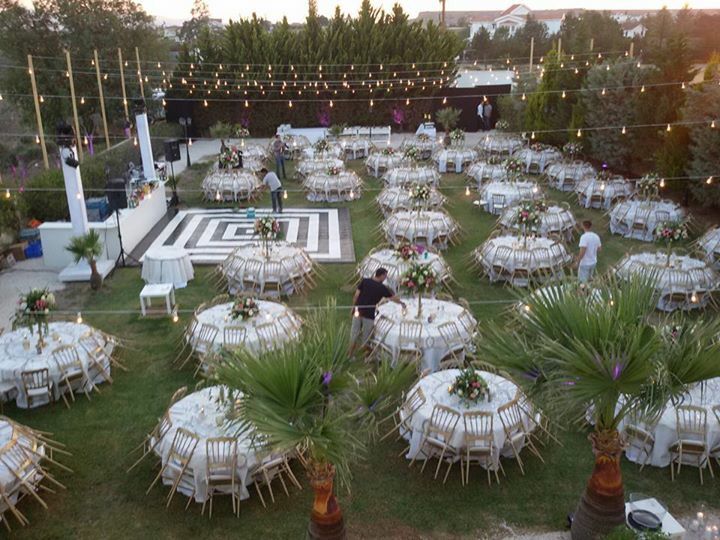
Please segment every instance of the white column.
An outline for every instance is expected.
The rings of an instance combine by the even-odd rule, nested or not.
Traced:
[[[71,148],[62,147],[60,151],[63,174],[71,221],[74,235],[79,236],[89,233],[89,227],[81,176],[80,168],[75,168],[71,167],[65,163],[66,158],[71,157],[77,160],[77,154],[75,146]]]
[[[155,180],[155,170],[148,121],[146,113],[142,113],[135,116],[136,123],[138,142],[141,152],[144,176],[147,181]]]

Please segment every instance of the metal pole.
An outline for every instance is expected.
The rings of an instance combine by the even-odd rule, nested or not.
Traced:
[[[96,48],[94,51],[94,58],[96,70],[96,74],[98,86],[99,97],[100,101],[101,113],[106,144],[106,146],[109,150],[110,146],[110,143],[104,99],[99,63],[98,52]]]
[[[28,69],[31,80],[31,84],[33,93],[36,116],[38,131],[38,135],[40,142],[43,157],[44,167],[49,170],[49,163],[44,134],[40,105],[37,89],[32,56],[28,54]]]
[[[125,83],[123,57],[121,48],[118,48],[118,56],[120,71],[120,75],[122,92],[124,112],[126,121],[129,120],[129,115],[127,99]]]
[[[634,57],[634,42],[631,42],[630,44],[629,53],[629,57],[632,58]]]
[[[589,49],[591,53],[594,49],[594,38],[590,38],[590,42]]]
[[[140,58],[139,51],[137,47],[135,47],[135,51],[137,66],[137,71],[140,88],[141,95],[144,100],[145,97],[144,90],[144,86],[142,74],[141,69]]]
[[[82,162],[83,156],[82,141],[82,137],[80,132],[79,121],[76,99],[74,84],[74,80],[70,54],[68,50],[65,51],[71,95],[71,100],[73,112],[76,141],[78,160]]]
[[[531,37],[530,46],[529,67],[529,72],[532,72],[533,65],[534,47],[534,37]]]

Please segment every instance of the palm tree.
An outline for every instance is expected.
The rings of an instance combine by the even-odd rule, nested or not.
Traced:
[[[450,107],[446,107],[436,112],[436,120],[443,128],[445,132],[444,141],[445,146],[449,145],[449,133],[457,124],[461,114],[461,110]]]
[[[691,385],[720,375],[720,345],[717,341],[720,325],[717,319],[706,321],[684,318],[673,322],[680,331],[671,333],[665,320],[652,322],[653,312],[657,299],[649,278],[620,283],[608,277],[596,296],[571,285],[525,299],[525,308],[514,323],[492,322],[478,343],[479,355],[495,367],[504,370],[553,419],[559,423],[574,421],[590,412],[594,428],[589,437],[595,458],[594,469],[576,510],[571,529],[573,539],[593,539],[603,536],[625,521],[623,482],[619,463],[623,448],[619,425],[630,414],[658,414],[672,400],[683,395]]]
[[[103,246],[97,231],[92,228],[89,232],[81,236],[72,237],[69,244],[64,248],[73,255],[75,263],[79,263],[82,259],[86,260],[91,270],[90,284],[93,290],[98,290],[101,286],[103,280],[97,269],[96,259],[102,254]]]
[[[442,5],[441,7],[441,11],[440,26],[445,29],[446,23],[446,0],[439,0]]]
[[[215,383],[227,386],[231,394],[229,416],[241,432],[253,430],[273,452],[297,452],[301,455],[315,496],[308,532],[310,538],[345,538],[345,531],[342,513],[333,493],[333,482],[336,474],[341,484],[349,485],[351,461],[364,453],[367,444],[377,433],[377,417],[393,406],[415,375],[413,366],[392,367],[384,366],[373,372],[364,366],[356,366],[347,356],[348,327],[335,306],[331,304],[324,308],[314,311],[304,323],[301,339],[280,349],[266,352],[256,356],[244,349],[221,357],[215,366],[213,378]]]

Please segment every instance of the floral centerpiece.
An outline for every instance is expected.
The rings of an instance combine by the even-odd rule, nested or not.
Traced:
[[[46,288],[34,288],[27,293],[21,295],[18,301],[13,324],[14,329],[21,326],[25,326],[33,333],[36,326],[38,333],[38,341],[36,346],[38,354],[42,353],[42,349],[45,344],[43,337],[43,331],[47,335],[48,327],[48,318],[50,313],[56,306],[55,296]]]
[[[483,400],[491,401],[491,396],[488,383],[472,368],[463,369],[448,389],[449,394],[458,396],[463,404],[468,407],[478,403]]]
[[[260,218],[256,219],[254,226],[254,231],[256,235],[260,236],[262,242],[263,254],[267,259],[269,256],[268,244],[271,239],[274,240],[280,235],[280,223],[274,218],[270,216]]]
[[[138,206],[140,202],[144,200],[145,198],[149,198],[157,186],[155,182],[149,182],[139,186],[130,194],[129,205],[130,208],[134,208]]]
[[[315,151],[320,153],[328,151],[330,148],[330,143],[327,139],[323,138],[324,139],[320,139],[315,143],[314,147]]]
[[[666,242],[667,254],[667,266],[670,267],[670,262],[672,243],[687,239],[689,235],[687,225],[684,221],[667,221],[658,225],[655,230],[655,237],[657,242]]]
[[[428,292],[432,291],[437,283],[437,275],[430,264],[425,264],[413,263],[401,278],[400,286],[417,295],[418,299],[418,307],[417,316],[419,319],[422,315],[422,294]]]
[[[458,128],[450,132],[450,139],[452,144],[457,145],[462,144],[465,140],[465,134],[463,130]]]
[[[395,149],[389,146],[383,149],[382,150],[382,155],[387,156],[391,156],[395,154]]]
[[[582,151],[582,144],[578,142],[574,141],[575,142],[569,142],[564,145],[562,149],[563,153],[568,156],[571,160]]]
[[[656,199],[659,195],[659,176],[655,173],[649,173],[639,179],[636,184],[636,190],[639,196],[644,199]]]
[[[413,184],[410,189],[409,194],[412,201],[418,208],[426,206],[430,199],[432,194],[431,188],[427,185],[423,184]]]
[[[252,298],[241,298],[234,302],[231,309],[230,316],[233,320],[237,320],[246,321],[258,315],[260,310],[257,301]]]
[[[233,146],[229,147],[225,146],[221,151],[219,157],[219,165],[221,169],[235,168],[239,167],[240,161],[240,157],[239,152],[237,148]]]
[[[542,214],[547,211],[547,204],[543,201],[523,201],[518,205],[514,219],[514,222],[520,226],[523,233],[524,234],[527,229],[536,229],[540,226],[542,219]]]
[[[541,143],[534,143],[530,145],[530,149],[534,152],[540,152],[546,149],[547,147],[545,144]]]
[[[510,125],[508,121],[503,119],[501,119],[497,121],[495,125],[495,129],[498,131],[507,131],[510,129]]]
[[[412,244],[408,242],[402,242],[396,249],[396,253],[397,257],[404,261],[408,261],[415,260],[425,252],[424,246]]]
[[[404,157],[410,160],[415,161],[419,161],[421,158],[421,153],[419,149],[415,146],[408,146],[404,152]]]
[[[508,158],[505,162],[505,167],[508,177],[512,180],[517,179],[523,172],[525,168],[524,164],[520,160],[516,158]]]
[[[336,166],[332,166],[327,169],[327,175],[332,176],[337,176],[341,173],[341,169]]]
[[[430,136],[426,133],[422,133],[417,136],[419,141],[424,143],[430,141]]]
[[[233,130],[233,137],[236,138],[247,138],[251,135],[250,134],[249,130],[241,125],[236,125]]]

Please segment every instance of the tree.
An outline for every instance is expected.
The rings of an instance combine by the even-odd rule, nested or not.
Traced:
[[[436,112],[436,120],[443,128],[446,134],[453,129],[454,129],[458,122],[462,111],[458,109],[450,107],[446,107],[441,109]]]
[[[593,11],[584,11],[579,15],[567,14],[563,20],[559,34],[562,39],[563,49],[571,53],[580,54],[590,52],[590,43],[593,39],[593,51],[605,53],[627,50],[630,40],[624,36],[622,25],[609,13]]]
[[[720,375],[720,345],[716,337],[720,331],[720,321],[716,318],[705,320],[683,316],[675,323],[680,330],[672,336],[651,317],[658,299],[649,279],[618,282],[609,278],[599,284],[598,295],[585,293],[573,286],[553,288],[549,294],[531,295],[525,301],[527,307],[511,321],[492,321],[477,344],[480,358],[506,373],[556,423],[569,426],[587,415],[594,427],[589,437],[595,459],[593,472],[575,512],[571,530],[573,539],[598,539],[625,522],[625,504],[623,484],[619,461],[624,447],[619,429],[622,422],[631,414],[650,417],[659,413],[671,399],[681,398],[692,385]]]
[[[191,9],[191,18],[183,23],[179,33],[179,37],[181,41],[192,48],[198,39],[202,30],[210,26],[210,14],[208,4],[203,0],[193,0],[193,6]]]
[[[385,364],[375,372],[366,367],[358,368],[347,355],[348,327],[336,306],[330,304],[326,308],[312,312],[305,322],[301,339],[282,348],[256,355],[243,349],[221,359],[216,368],[215,382],[230,388],[229,414],[241,432],[255,432],[272,453],[298,452],[302,456],[315,496],[308,533],[310,538],[345,538],[342,514],[333,493],[333,481],[336,474],[341,484],[348,485],[351,477],[350,464],[364,454],[368,443],[377,434],[377,419],[388,413],[415,376],[415,369],[410,363],[393,368]]]
[[[82,260],[86,261],[90,267],[91,271],[90,283],[93,290],[98,290],[102,284],[102,278],[97,269],[97,258],[101,256],[103,247],[99,234],[96,229],[91,229],[86,235],[72,237],[65,249],[73,255],[74,262],[78,263]]]

